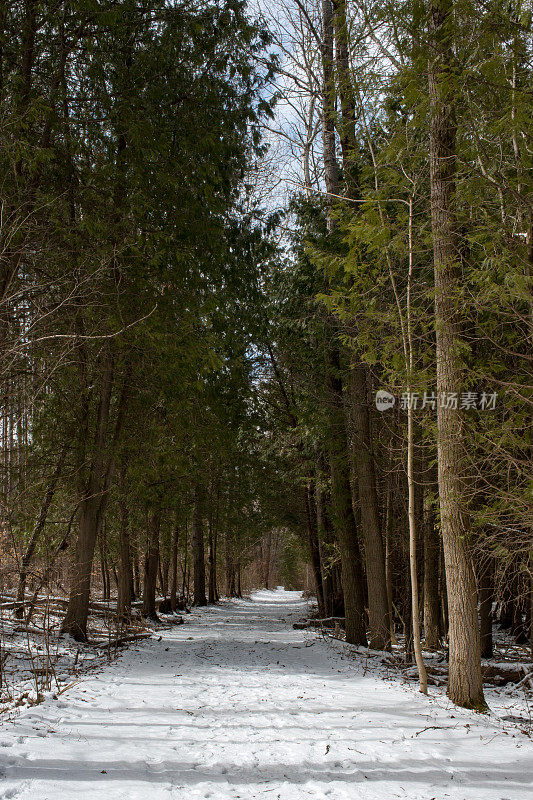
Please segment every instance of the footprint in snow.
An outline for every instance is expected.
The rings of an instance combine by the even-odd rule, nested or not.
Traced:
[[[18,794],[20,790],[16,787],[12,787],[4,792],[1,796],[2,800],[5,798],[6,800],[9,798],[14,798]]]

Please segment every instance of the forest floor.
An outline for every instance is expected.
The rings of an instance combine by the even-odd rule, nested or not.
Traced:
[[[0,732],[0,797],[27,800],[140,800],[180,799],[247,800],[258,798],[281,800],[364,798],[368,800],[403,797],[412,800],[526,800],[533,793],[533,745],[522,729],[528,703],[488,690],[491,714],[483,715],[459,709],[449,703],[442,687],[431,686],[428,699],[383,663],[385,659],[308,630],[294,630],[291,623],[307,614],[307,605],[298,592],[256,591],[250,599],[226,602],[188,615],[184,625],[161,629],[155,638],[134,644],[111,663],[81,677],[80,681],[56,698],[49,697],[39,705],[14,709],[4,718]]]

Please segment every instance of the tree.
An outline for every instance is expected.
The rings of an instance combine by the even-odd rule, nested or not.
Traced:
[[[431,209],[435,279],[435,304],[437,393],[441,396],[458,395],[461,390],[463,371],[460,359],[461,318],[458,289],[460,260],[455,212],[456,129],[454,95],[454,84],[452,78],[453,6],[446,0],[430,5],[430,40],[432,48],[428,72],[431,107],[430,137]],[[482,685],[476,587],[467,541],[469,529],[468,512],[464,498],[464,443],[460,411],[440,403],[438,409],[437,449],[438,453],[440,508],[446,572],[449,618],[450,664],[448,694],[457,705],[481,709],[485,707]]]

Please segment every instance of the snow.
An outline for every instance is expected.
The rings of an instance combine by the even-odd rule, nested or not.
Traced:
[[[533,763],[531,741],[516,725],[503,722],[496,714],[480,715],[453,707],[440,688],[432,687],[429,699],[377,666],[368,656],[336,640],[318,637],[312,630],[292,630],[292,621],[307,615],[307,605],[299,593],[280,590],[255,592],[250,599],[226,602],[189,615],[183,626],[160,630],[156,637],[124,652],[116,661],[89,675],[55,699],[49,697],[38,706],[20,708],[4,722],[0,731],[0,797],[27,800],[158,800],[162,798],[232,800],[259,798],[286,800],[363,798],[370,800],[387,798],[477,800],[521,800],[533,796]]]
[[[88,624],[91,640],[91,645],[79,644],[69,637],[60,635],[61,625],[67,603],[64,598],[58,598],[48,595],[38,605],[29,626],[13,615],[13,600],[0,604],[0,714],[16,705],[34,703],[38,696],[58,694],[85,672],[99,669],[115,655],[114,638],[120,634],[141,633],[147,629],[140,625],[128,627],[127,631],[118,630],[113,604],[109,602],[92,603]],[[110,610],[109,617],[97,613],[94,608]]]

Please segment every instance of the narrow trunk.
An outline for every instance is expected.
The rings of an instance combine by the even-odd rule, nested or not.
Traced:
[[[203,502],[202,489],[197,481],[194,488],[194,506],[192,524],[192,549],[194,573],[193,577],[194,589],[194,604],[198,606],[207,606],[205,571],[204,534],[203,525]]]
[[[391,540],[392,518],[391,508],[392,504],[392,488],[390,485],[390,478],[388,478],[386,508],[385,531],[385,569],[387,593],[387,599],[389,615],[391,644],[396,645],[397,641],[395,634],[394,624],[393,603],[394,594],[393,590],[392,569],[392,551]]]
[[[241,574],[241,565],[239,561],[237,564],[237,581],[236,594],[237,598],[242,598]]]
[[[272,532],[268,531],[263,538],[262,548],[263,578],[263,584],[265,589],[269,589],[270,568],[271,556],[271,544]]]
[[[448,694],[451,700],[462,707],[486,709],[482,686],[480,637],[477,610],[477,592],[468,546],[469,523],[463,489],[464,474],[463,431],[459,408],[448,407],[447,398],[460,395],[462,371],[458,352],[461,326],[459,289],[460,283],[455,213],[456,129],[454,100],[453,53],[453,5],[451,0],[432,0],[429,15],[431,56],[429,61],[428,78],[431,109],[429,148],[430,153],[431,210],[435,282],[435,305],[438,414],[437,421],[438,477],[448,600],[449,628],[449,669]]]
[[[156,596],[157,575],[159,560],[159,541],[161,518],[161,511],[158,506],[151,514],[149,525],[147,551],[145,557],[142,615],[157,621]]]
[[[426,494],[425,502],[424,525],[424,630],[425,649],[430,650],[438,650],[440,643],[440,608],[439,585],[440,541],[436,525],[435,516],[430,497]]]
[[[529,631],[530,643],[531,655],[533,658],[533,547],[529,553],[529,572],[530,576],[529,585]]]
[[[326,493],[320,485],[320,481],[323,475],[322,463],[320,466],[319,479],[316,486],[316,497],[315,502],[316,508],[317,536],[319,548],[319,553],[322,575],[322,585],[324,608],[324,616],[335,616],[333,611],[334,603],[334,580],[332,560],[332,550],[333,546],[332,537],[329,535],[326,505]]]
[[[216,565],[215,564],[214,536],[212,524],[209,525],[208,540],[208,562],[209,566],[208,581],[208,603],[213,605],[216,601],[215,584]]]
[[[494,590],[493,587],[493,562],[491,557],[483,559],[479,566],[479,576],[478,583],[480,626],[481,652],[482,658],[491,658],[493,654],[493,648],[492,625],[493,621],[492,614],[492,606]]]
[[[184,557],[183,561],[182,584],[182,595],[186,602],[189,602],[188,579],[188,562],[189,542],[189,538],[188,531],[189,533],[188,521],[187,521],[184,528]]]
[[[99,527],[103,523],[114,467],[114,455],[121,435],[127,404],[128,393],[126,379],[123,383],[117,406],[117,415],[111,444],[106,447],[107,432],[113,380],[113,356],[109,346],[103,355],[103,371],[92,458],[85,492],[80,504],[80,526],[72,566],[69,602],[61,630],[82,641],[87,639],[87,621],[89,605],[91,575],[95,548]],[[84,440],[86,435],[86,426],[81,434]],[[85,451],[85,441],[83,441],[81,451]]]
[[[97,539],[99,548],[102,580],[103,600],[109,600],[110,582],[110,578],[107,564],[106,547],[105,525],[103,520],[100,517],[99,522],[99,531]]]
[[[179,531],[179,525],[176,521],[172,532],[171,553],[170,576],[170,599],[171,611],[175,611],[177,606],[177,589],[178,567],[178,553]]]
[[[342,582],[344,598],[346,629],[346,642],[367,645],[364,603],[362,566],[351,494],[348,446],[346,431],[339,357],[338,350],[329,350],[327,381],[329,400],[329,414],[330,428],[328,433],[331,477],[331,489],[333,512],[333,521],[338,540],[341,559]]]
[[[138,599],[141,595],[141,578],[139,564],[139,555],[136,537],[132,540],[130,540],[130,551],[132,562],[132,577],[133,599]]]
[[[129,535],[129,510],[125,497],[121,496],[119,503],[120,520],[119,525],[119,549],[117,613],[120,621],[126,622],[131,616],[131,580],[132,576]],[[121,476],[121,483],[123,486],[123,476]]]
[[[77,641],[87,641],[87,620],[89,607],[91,574],[95,547],[97,538],[101,497],[97,495],[82,502],[80,509],[79,532],[73,559],[70,594],[68,607],[62,626],[62,633],[68,633]]]
[[[226,593],[227,597],[234,597],[236,593],[235,580],[235,569],[230,536],[228,531],[226,529],[225,540],[225,567],[226,589]]]
[[[390,618],[387,594],[385,559],[381,530],[373,454],[372,450],[367,387],[367,369],[360,363],[352,369],[352,409],[354,425],[354,459],[361,518],[361,528],[364,544],[369,614],[369,643],[372,648],[380,650],[390,649],[391,640],[390,629]]]
[[[417,547],[417,536],[415,502],[414,461],[414,432],[413,409],[409,403],[408,413],[407,458],[408,500],[410,574],[411,586],[411,609],[414,652],[419,676],[420,691],[427,695],[427,674],[422,654],[420,628],[418,590]]]
[[[526,624],[527,613],[525,600],[527,595],[527,590],[523,583],[521,573],[516,577],[516,597],[514,607],[514,613],[512,627],[512,633],[515,639],[518,644],[524,644],[528,642],[528,638]]]
[[[169,560],[164,557],[162,553],[160,553],[159,562],[159,571],[161,592],[162,596],[166,599],[168,595],[168,588],[169,580],[168,582],[170,564]]]
[[[350,474],[339,350],[336,341],[336,320],[329,318],[326,335],[334,342],[326,350],[326,388],[330,413],[330,429],[328,433],[328,450],[331,478],[331,491],[334,529],[337,535],[340,553],[346,624],[346,638],[349,643],[366,644],[366,631],[362,582],[363,576],[351,495]],[[331,0],[322,0],[323,38],[321,52],[323,75],[323,89],[322,100],[323,110],[322,123],[325,181],[329,204],[328,227],[330,232],[334,232],[335,222],[331,210],[339,193],[339,170],[335,152],[335,119],[334,32],[333,9]]]
[[[358,364],[353,371],[353,389],[352,394],[355,429],[355,468],[361,515],[361,530],[364,542],[368,600],[370,646],[381,650],[390,648],[390,625],[387,598],[384,551],[379,518],[378,501],[375,482],[373,454],[371,450],[369,412],[367,402],[367,368],[362,364]],[[345,195],[352,200],[358,196],[357,175],[357,152],[354,93],[349,61],[347,20],[345,0],[333,0],[331,11],[335,36],[335,60],[340,108],[339,136],[341,145]],[[337,187],[335,194],[340,193]]]
[[[17,601],[20,605],[16,606],[14,613],[17,618],[22,618],[24,611],[24,605],[27,575],[31,563],[39,540],[42,532],[45,526],[49,510],[63,466],[67,451],[67,446],[65,445],[62,450],[54,472],[51,478],[41,505],[39,516],[34,528],[24,555],[22,559],[17,592]]]
[[[317,512],[315,500],[314,484],[312,483],[304,488],[304,498],[306,517],[306,527],[312,567],[319,614],[322,616],[326,615],[325,610],[323,584],[317,523]]]

